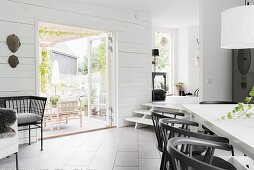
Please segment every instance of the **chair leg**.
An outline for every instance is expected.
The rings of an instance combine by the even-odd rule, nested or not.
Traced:
[[[43,125],[42,127],[43,123],[41,121],[41,151],[43,151]]]
[[[160,167],[160,170],[164,170],[164,166],[165,162],[164,164],[165,160],[165,153],[163,151],[162,155]]]
[[[31,133],[30,124],[29,127],[29,145],[31,145]]]
[[[16,170],[20,169],[19,168],[18,163],[18,152],[15,153],[16,157]]]
[[[232,156],[235,156],[234,149],[232,145],[231,144],[231,148]]]

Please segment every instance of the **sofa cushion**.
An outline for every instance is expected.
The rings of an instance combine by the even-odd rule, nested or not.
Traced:
[[[17,114],[18,121],[18,125],[24,124],[35,123],[41,120],[41,116],[38,115],[33,113],[21,113]]]

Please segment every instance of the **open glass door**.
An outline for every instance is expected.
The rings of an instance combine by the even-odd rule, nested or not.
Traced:
[[[89,37],[88,42],[89,46],[88,51],[89,55],[88,64],[89,90],[88,99],[88,116],[99,120],[103,122],[108,126],[112,126],[112,69],[112,37],[107,34],[101,34],[103,35]]]

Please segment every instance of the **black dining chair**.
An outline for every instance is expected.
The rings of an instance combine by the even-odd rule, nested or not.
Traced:
[[[227,138],[215,136],[199,133],[193,132],[189,130],[189,126],[194,126],[198,127],[198,123],[190,121],[181,120],[175,119],[169,119],[165,118],[167,119],[161,119],[160,121],[160,125],[162,132],[163,136],[164,146],[167,146],[168,142],[168,140],[177,137],[189,137],[199,139],[207,140],[215,142],[220,142],[228,145],[229,147],[228,151],[232,150],[229,144],[229,140]],[[200,159],[205,159],[206,154],[208,153],[213,155],[214,153],[214,149],[212,149],[205,147],[201,145],[194,145],[189,152],[191,152],[191,155],[195,156],[195,158]],[[213,157],[212,165],[214,165],[225,169],[230,168],[234,169],[231,164],[224,160],[218,157],[214,156]],[[171,157],[170,159],[170,154],[167,154],[165,160],[164,166],[169,165],[167,166],[172,166]],[[201,150],[202,147],[205,150],[202,152],[206,152],[205,156],[204,156],[200,154],[197,154],[193,151],[197,150]],[[182,128],[177,128],[173,126],[177,124],[182,125]]]
[[[163,144],[163,137],[160,128],[159,124],[159,120],[165,118],[171,118],[184,117],[184,113],[171,111],[159,110],[152,110],[151,113],[151,115],[155,132],[156,140],[157,144],[157,148],[162,154],[162,159],[163,161],[161,161],[163,164],[165,158],[164,148],[165,148]],[[163,166],[161,163],[160,169],[163,170]]]
[[[184,137],[186,138],[173,138],[168,141],[167,150],[167,152],[170,156],[171,162],[171,166],[173,170],[187,170],[191,169],[200,170],[236,170],[236,168],[230,163],[226,161],[221,162],[221,164],[217,165],[219,164],[214,163],[217,159],[214,158],[213,154],[215,149],[217,149],[229,151],[231,149],[229,145],[227,143],[215,142],[215,141],[199,139],[195,138],[188,138]],[[191,153],[193,146],[201,146],[206,147],[208,148],[205,154],[202,158],[200,157],[193,156]]]

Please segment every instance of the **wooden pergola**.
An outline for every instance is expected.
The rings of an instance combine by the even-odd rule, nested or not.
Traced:
[[[50,47],[55,45],[55,44],[67,41],[83,38],[94,35],[99,35],[104,33],[106,32],[100,31],[91,30],[87,29],[74,27],[61,25],[46,23],[39,22],[40,38],[40,47]]]

